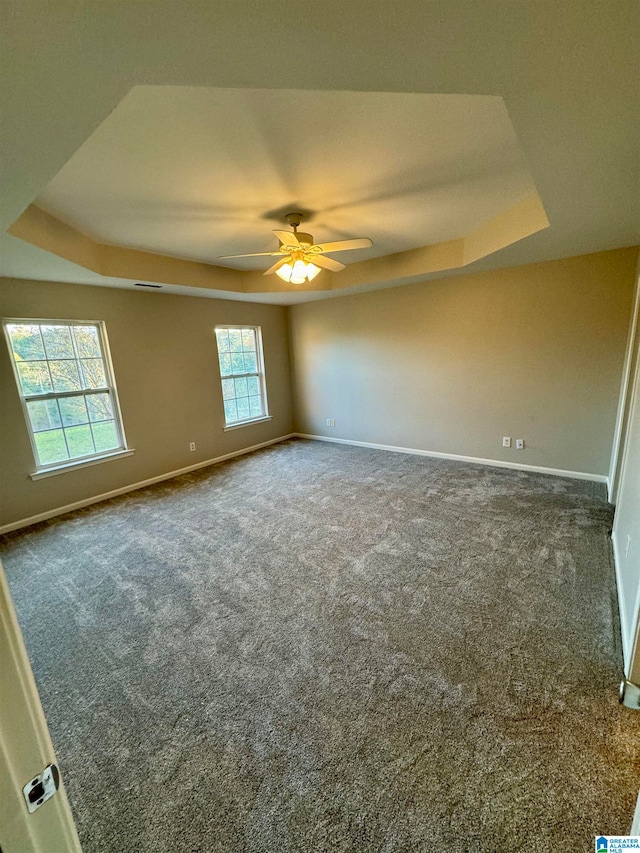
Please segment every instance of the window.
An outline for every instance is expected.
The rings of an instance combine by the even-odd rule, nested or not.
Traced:
[[[4,324],[17,382],[33,447],[38,470],[46,470],[123,451],[125,447],[103,324],[60,321],[6,320]]]
[[[218,351],[226,426],[230,427],[268,418],[260,327],[250,327],[224,326],[215,328]]]

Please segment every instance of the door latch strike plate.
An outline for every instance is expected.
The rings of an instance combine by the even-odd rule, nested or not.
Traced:
[[[31,813],[35,812],[40,806],[54,795],[59,787],[60,778],[58,769],[55,764],[50,764],[43,770],[41,775],[35,777],[28,782],[23,788],[23,792],[28,810]]]

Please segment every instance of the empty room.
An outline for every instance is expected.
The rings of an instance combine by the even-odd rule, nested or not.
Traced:
[[[0,0],[2,39],[0,302],[0,842],[1,853],[394,853],[620,849],[640,836],[640,298],[639,5],[636,1],[422,2],[198,2],[179,0]]]

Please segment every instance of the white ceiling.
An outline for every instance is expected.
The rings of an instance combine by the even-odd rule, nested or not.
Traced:
[[[634,0],[581,0],[509,2],[502,0],[405,0],[397,5],[371,0],[328,0],[316,6],[285,0],[275,4],[244,0],[221,0],[206,4],[192,0],[83,0],[3,0],[2,33],[5,38],[0,83],[0,144],[4,171],[0,182],[0,271],[3,275],[130,287],[132,280],[105,278],[5,233],[34,200],[103,240],[191,258],[271,248],[269,230],[278,225],[263,214],[293,202],[317,212],[310,230],[319,239],[371,235],[381,253],[444,239],[461,223],[485,215],[499,192],[516,195],[533,179],[551,226],[466,268],[470,270],[527,263],[640,243],[639,120],[640,5]],[[278,128],[276,119],[293,102],[303,102],[304,121]],[[292,303],[319,294],[250,294],[241,298]],[[440,122],[425,122],[423,110],[436,110],[441,99]],[[478,106],[477,123],[454,103]],[[118,148],[118,157],[105,155],[105,133]],[[503,114],[488,128],[484,108]],[[455,133],[447,123],[455,118],[467,131]],[[217,166],[206,169],[213,145]],[[409,124],[406,137],[400,132],[401,120]],[[205,295],[233,298],[213,290]],[[502,156],[495,154],[510,136]],[[169,292],[188,292],[169,284]],[[438,95],[475,97],[439,99]]]
[[[277,250],[278,242],[270,229],[289,228],[282,215],[285,210],[309,210],[302,229],[311,230],[317,242],[363,236],[373,239],[373,248],[353,255],[358,261],[461,237],[536,191],[501,97],[484,96],[192,88],[172,87],[135,87],[37,197],[34,204],[98,241],[214,264],[221,255]],[[273,261],[263,258],[219,262],[240,269],[266,269]],[[348,263],[351,252],[340,257]]]

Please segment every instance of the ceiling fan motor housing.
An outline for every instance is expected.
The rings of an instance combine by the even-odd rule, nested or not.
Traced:
[[[313,235],[303,232],[294,232],[297,239],[299,243],[303,246],[313,246]],[[281,243],[281,247],[282,246],[287,244]]]

